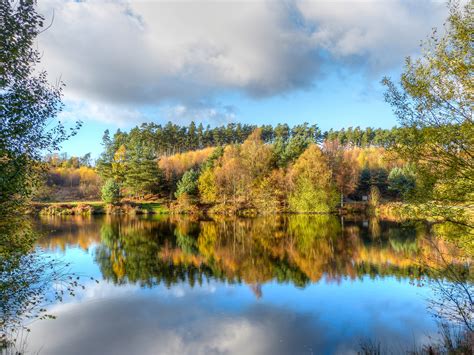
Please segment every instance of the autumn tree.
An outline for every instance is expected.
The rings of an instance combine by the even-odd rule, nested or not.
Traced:
[[[216,202],[218,197],[218,188],[216,182],[216,178],[214,170],[215,166],[218,162],[224,153],[224,149],[221,147],[217,147],[201,166],[200,173],[198,180],[198,189],[201,202],[208,204]]]
[[[240,155],[242,163],[250,180],[257,180],[268,173],[272,167],[273,161],[273,157],[271,147],[265,144],[261,137],[262,137],[262,129],[256,129],[243,143],[240,148]]]
[[[286,211],[287,207],[287,200],[289,191],[288,188],[288,180],[284,169],[277,168],[273,170],[270,174],[261,179],[254,188],[252,196],[252,202],[254,207],[261,213],[270,213]]]
[[[214,174],[217,188],[217,193],[218,197],[222,202],[225,205],[230,202],[235,206],[238,205],[240,198],[244,193],[245,185],[245,181],[241,179],[244,174],[242,163],[240,159],[240,150],[238,146],[233,145],[225,147],[224,154],[219,163],[214,170]]]
[[[113,159],[111,163],[111,174],[113,179],[122,184],[125,180],[125,176],[127,169],[127,150],[125,145],[121,145],[115,152],[113,156]]]
[[[169,192],[171,197],[175,191],[176,185],[186,171],[191,169],[200,170],[200,166],[206,163],[213,153],[217,148],[209,147],[202,149],[175,154],[170,156],[165,156],[161,157],[158,164],[161,171],[162,171],[164,180],[161,185],[162,189]]]
[[[262,129],[256,129],[243,143],[240,148],[240,158],[242,166],[242,174],[240,177],[244,186],[242,191],[245,199],[245,202],[249,204],[253,204],[253,199],[255,192],[261,182],[270,172],[273,166],[273,155],[271,147],[262,141]]]
[[[226,205],[230,203],[232,207],[236,209],[253,207],[253,199],[255,190],[259,184],[270,172],[273,166],[273,153],[271,147],[263,142],[261,136],[263,131],[257,128],[240,146],[236,145],[229,146],[225,148],[224,153],[214,171],[217,190],[217,194],[221,199],[222,203]]]
[[[218,188],[216,182],[216,178],[213,167],[209,167],[202,171],[198,179],[198,187],[200,199],[202,203],[211,204],[217,202],[218,196]]]
[[[312,143],[296,161],[290,169],[289,173],[289,177],[291,184],[291,192],[289,198],[289,206],[292,211],[303,212],[328,212],[332,210],[337,202],[337,196],[335,192],[335,188],[332,182],[332,175],[327,158],[324,155],[320,148]]]
[[[357,186],[360,172],[353,149],[346,149],[344,146],[340,145],[338,141],[334,140],[335,141],[325,141],[323,147],[325,153],[328,159],[328,163],[333,175],[333,180],[340,194],[341,208],[343,205],[344,197],[354,192]]]

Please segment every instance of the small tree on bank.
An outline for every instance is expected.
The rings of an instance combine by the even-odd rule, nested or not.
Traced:
[[[108,179],[105,183],[102,188],[101,192],[102,200],[107,203],[113,203],[111,204],[118,203],[120,200],[120,185],[112,179]]]
[[[198,185],[199,173],[193,169],[186,171],[177,185],[177,189],[175,193],[175,197],[178,198],[182,195],[185,194],[192,196],[196,196],[198,192]]]

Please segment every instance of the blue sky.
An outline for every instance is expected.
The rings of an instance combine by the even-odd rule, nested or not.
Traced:
[[[304,122],[316,123],[324,130],[353,126],[392,127],[397,123],[389,105],[384,102],[380,80],[385,75],[398,78],[405,56],[419,56],[419,44],[435,27],[440,27],[447,14],[445,3],[433,0],[362,0],[214,1],[99,1],[45,0],[39,2],[39,9],[49,21],[54,16],[53,26],[39,36],[38,45],[43,54],[41,68],[47,71],[52,82],[61,79],[66,85],[64,93],[65,109],[60,118],[64,122],[83,121],[83,126],[78,134],[63,145],[63,151],[78,156],[90,152],[97,157],[101,150],[100,142],[104,130],[129,129],[135,125],[147,122],[187,124],[192,120],[206,124],[219,125],[234,122],[265,124],[287,123],[292,125]]]

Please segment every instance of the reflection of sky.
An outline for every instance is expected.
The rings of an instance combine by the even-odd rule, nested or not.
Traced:
[[[56,320],[38,321],[33,323],[27,349],[34,352],[41,349],[41,354],[162,354],[191,353],[195,354],[230,353],[263,354],[294,353],[329,353],[352,354],[358,350],[361,340],[370,338],[395,347],[409,347],[436,332],[435,324],[426,311],[425,301],[430,289],[413,286],[407,281],[390,277],[372,279],[368,277],[356,280],[344,279],[339,283],[321,281],[301,289],[289,284],[269,283],[262,285],[262,298],[257,298],[248,285],[231,285],[213,280],[192,288],[185,282],[167,288],[162,285],[152,288],[141,288],[136,285],[117,286],[101,280],[99,268],[94,262],[94,247],[87,250],[69,247],[62,257],[72,262],[73,271],[98,278],[101,282],[86,281],[86,288],[74,298],[53,306],[50,311],[57,316]]]

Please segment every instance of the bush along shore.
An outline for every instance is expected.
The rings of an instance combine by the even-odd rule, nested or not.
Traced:
[[[243,217],[253,217],[264,214],[273,214],[294,213],[313,214],[317,212],[296,212],[288,210],[275,211],[270,213],[253,209],[243,209],[237,211],[229,207],[229,209],[219,209],[213,208],[208,205],[202,205],[192,204],[186,205],[182,204],[178,205],[173,201],[145,202],[147,201],[129,201],[113,203],[108,203],[100,201],[94,202],[82,201],[80,202],[61,202],[39,203],[33,203],[28,210],[28,214],[50,216],[69,215],[82,216],[112,214],[136,215],[153,214],[178,214],[201,215],[235,215]],[[360,203],[354,204],[346,203],[344,207],[334,211],[323,213],[335,213],[345,215],[359,214],[364,215],[370,211],[367,204]]]
[[[29,211],[32,214],[55,216],[62,216],[71,215],[82,216],[106,214],[121,214],[132,215],[155,214],[161,214],[168,213],[169,211],[167,206],[161,202],[138,202],[128,201],[126,202],[113,204],[101,202],[87,202],[53,203],[37,203],[32,205]]]
[[[29,214],[48,216],[64,216],[71,215],[78,216],[101,215],[140,215],[163,214],[182,214],[207,216],[218,215],[231,215],[243,217],[255,217],[259,215],[278,214],[322,214],[337,214],[343,216],[354,216],[369,217],[374,216],[381,219],[400,222],[413,220],[424,220],[435,222],[441,221],[428,217],[423,209],[419,210],[416,205],[401,202],[383,201],[376,205],[366,202],[347,202],[341,207],[329,212],[301,212],[284,209],[270,212],[253,209],[234,210],[231,205],[227,209],[217,206],[192,203],[178,203],[172,200],[161,200],[159,201],[125,201],[113,203],[108,203],[100,201],[62,202],[40,203],[33,203],[28,210]],[[461,212],[473,221],[474,211],[464,206],[454,206],[455,212]]]
[[[128,201],[112,203],[108,203],[100,201],[62,202],[32,203],[27,211],[31,215],[57,216],[62,215],[64,216],[69,215],[82,216],[110,214],[136,215],[155,214],[177,214],[200,215],[234,215],[244,217],[254,217],[260,215],[293,213],[300,214],[319,214],[322,212],[299,212],[288,210],[284,210],[269,212],[250,209],[235,210],[230,207],[228,209],[222,208],[215,208],[215,206],[192,204],[178,204],[174,201],[162,201],[157,202],[139,201]],[[357,215],[379,215],[379,209],[372,209],[368,203],[345,203],[343,207],[330,212],[325,212],[322,214]],[[383,219],[385,214],[380,214]],[[403,219],[409,219],[406,215]],[[381,208],[385,208],[382,204]]]

